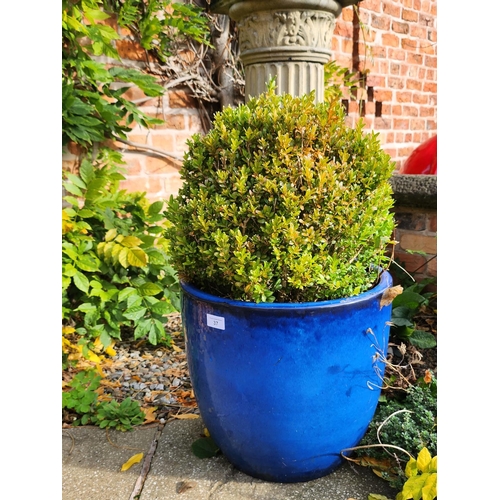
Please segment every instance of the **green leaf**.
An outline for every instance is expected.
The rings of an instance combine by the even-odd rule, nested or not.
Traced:
[[[410,343],[415,346],[423,349],[437,347],[437,342],[436,337],[431,333],[426,331],[420,330],[414,330],[409,338]]]
[[[149,206],[148,210],[148,214],[150,215],[154,215],[159,214],[159,213],[163,207],[164,203],[163,201],[156,201]]]
[[[146,282],[148,283],[145,283],[139,287],[139,292],[144,296],[154,296],[162,292],[164,290],[155,284],[150,282]]]
[[[136,247],[134,248],[130,248],[127,254],[127,259],[130,265],[137,267],[144,267],[148,262],[148,255],[140,248]]]
[[[141,306],[138,306],[127,309],[123,314],[126,318],[131,320],[136,321],[143,317],[147,311],[147,308]]]
[[[75,274],[73,277],[73,281],[75,285],[77,288],[85,293],[88,293],[89,283],[89,281],[87,277],[82,273],[78,271],[77,270]]]
[[[216,444],[211,437],[205,437],[199,439],[192,443],[191,449],[195,456],[201,459],[214,457],[220,452],[220,448]]]

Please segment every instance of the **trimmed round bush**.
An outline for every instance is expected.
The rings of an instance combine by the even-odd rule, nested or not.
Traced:
[[[172,224],[167,231],[172,262],[181,279],[208,293],[237,300],[261,302],[306,302],[349,297],[370,289],[376,282],[380,269],[388,266],[387,247],[394,228],[392,191],[388,181],[395,167],[390,158],[382,149],[375,133],[365,133],[361,120],[354,128],[347,127],[342,103],[333,100],[315,105],[313,93],[296,98],[288,94],[276,95],[272,83],[265,93],[236,108],[227,107],[215,116],[212,130],[204,136],[194,135],[190,141],[181,172],[183,184],[177,196],[170,198],[166,215]]]

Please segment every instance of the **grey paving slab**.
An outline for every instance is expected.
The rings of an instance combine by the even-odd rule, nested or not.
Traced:
[[[251,477],[237,470],[222,456],[206,459],[200,459],[193,455],[190,449],[191,443],[201,435],[203,426],[201,420],[167,422],[159,439],[155,455],[139,500],[305,500],[366,500],[369,493],[384,494],[393,499],[397,492],[389,487],[387,483],[376,476],[368,469],[346,463],[328,476],[305,483],[286,484],[265,482]]]
[[[143,452],[146,457],[154,440],[157,428],[139,428],[131,432],[109,431],[109,441],[105,430],[94,427],[80,427],[72,429],[64,429],[62,436],[62,500],[128,500],[133,491],[137,480],[141,473],[143,461],[122,472],[121,467],[130,457],[137,453]]]

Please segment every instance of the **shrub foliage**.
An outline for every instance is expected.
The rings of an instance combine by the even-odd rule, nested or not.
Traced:
[[[207,292],[239,300],[292,302],[334,299],[358,294],[372,287],[377,278],[377,266],[386,267],[389,259],[384,255],[395,224],[390,209],[393,203],[388,180],[394,168],[389,156],[381,149],[376,133],[365,133],[361,120],[354,129],[347,126],[342,105],[333,99],[316,106],[313,94],[297,97],[277,94],[273,82],[265,93],[236,108],[227,108],[216,115],[212,130],[205,136],[195,135],[190,141],[182,172],[184,182],[177,197],[170,197],[166,216],[173,225],[166,231],[171,244],[171,259],[181,278]]]

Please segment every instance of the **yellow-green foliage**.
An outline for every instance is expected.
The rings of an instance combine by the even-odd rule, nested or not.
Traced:
[[[419,453],[416,460],[413,458],[408,461],[405,470],[406,477],[408,478],[403,487],[402,491],[396,496],[396,500],[433,500],[437,498],[437,456],[431,457],[427,448],[423,448]]]
[[[183,185],[177,197],[171,197],[166,215],[172,224],[166,234],[171,243],[172,264],[178,271],[181,278],[210,293],[239,300],[293,302],[325,300],[356,295],[370,288],[377,279],[377,269],[370,266],[385,266],[389,259],[384,255],[394,227],[391,209],[393,203],[389,179],[394,167],[389,157],[381,148],[376,134],[364,132],[361,122],[354,128],[346,127],[342,105],[333,100],[315,106],[313,94],[297,97],[276,94],[272,82],[266,93],[236,108],[227,108],[215,116],[212,130],[205,136],[196,135],[191,139],[182,171]]]

